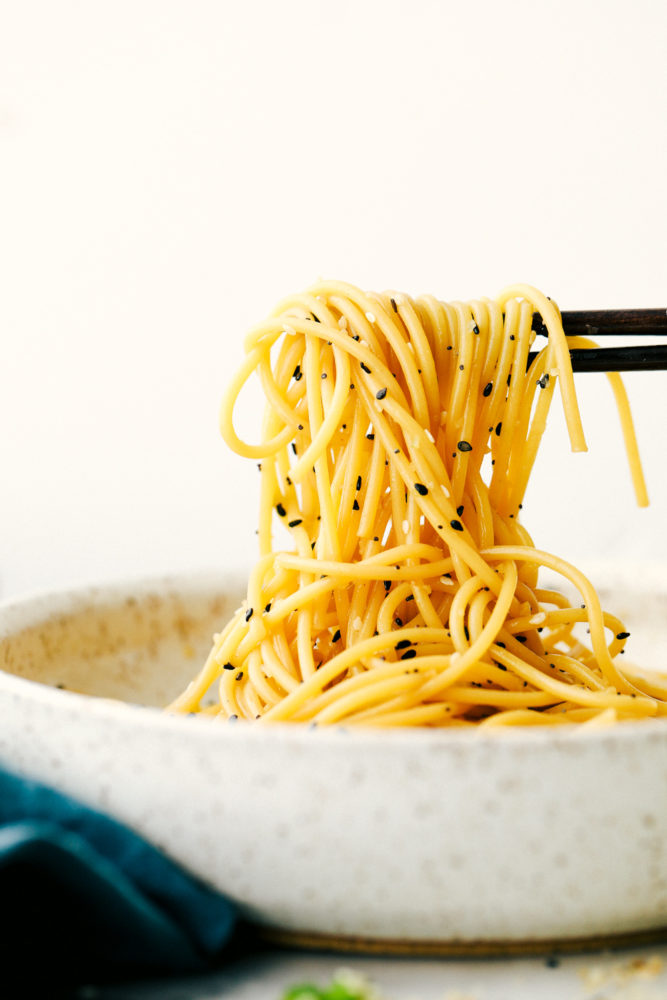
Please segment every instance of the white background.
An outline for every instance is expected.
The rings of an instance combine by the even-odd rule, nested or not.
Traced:
[[[241,336],[283,296],[324,274],[378,289],[390,287],[455,299],[490,294],[517,280],[533,282],[567,308],[666,305],[665,3],[661,0],[562,0],[558,3],[364,0],[263,2],[6,0],[0,7],[0,589],[5,596],[42,587],[180,569],[250,565],[255,549],[256,472],[253,465],[227,453],[217,431],[217,407],[230,372],[241,358]],[[578,380],[590,454],[570,457],[557,407],[523,514],[539,545],[576,561],[609,554],[634,562],[667,560],[666,373],[628,377],[654,507],[636,512],[615,415],[603,376],[581,375]]]

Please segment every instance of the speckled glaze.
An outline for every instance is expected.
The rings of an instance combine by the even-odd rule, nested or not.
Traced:
[[[487,942],[540,941],[628,934],[667,926],[667,719],[601,730],[519,731],[484,735],[463,731],[370,731],[220,723],[202,718],[172,717],[146,706],[161,705],[192,677],[213,635],[237,604],[244,585],[238,578],[184,577],[38,597],[0,607],[0,763],[50,784],[126,822],[188,868],[239,902],[246,914],[263,925],[304,935],[440,944],[449,949]],[[667,621],[667,597],[661,596],[650,614]]]

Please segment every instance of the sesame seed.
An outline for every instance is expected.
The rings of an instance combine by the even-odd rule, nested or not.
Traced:
[[[493,383],[489,381],[484,388],[482,393],[484,397],[488,397],[491,393],[493,387]]]
[[[244,675],[243,671],[240,671],[236,674],[235,679],[236,681],[240,681],[243,677]]]
[[[457,507],[457,513],[460,517],[463,514],[464,510],[464,505],[459,505],[461,506]]]
[[[376,322],[376,318],[375,314],[369,311],[369,312],[364,313],[367,319],[370,323],[374,323]]]
[[[245,617],[245,621],[248,622],[251,618],[253,615],[254,611],[252,607],[246,611]]]
[[[355,499],[353,503],[352,508],[353,510],[357,511],[360,509],[358,501]]]
[[[617,640],[622,640],[626,639],[630,636],[630,632],[619,632],[616,636]]]
[[[327,373],[325,372],[321,374],[321,379],[326,379],[327,377]]]
[[[271,602],[268,602],[264,609],[265,613],[266,613],[270,612],[271,608]]]
[[[385,591],[388,592],[391,588],[391,581],[386,579],[383,583]]]
[[[371,370],[364,362],[360,362],[360,366],[365,373],[371,374]]]
[[[468,452],[472,451],[472,445],[468,441],[463,440],[459,441],[457,446],[459,451],[464,452]]]
[[[397,304],[394,298],[390,298],[390,302],[393,310],[396,314],[398,311]]]
[[[233,670],[235,669],[234,665],[230,662],[228,662],[223,665],[223,669],[226,670]]]
[[[377,391],[376,395],[376,399],[381,400],[382,400],[386,397],[387,393],[387,388],[385,387]]]
[[[365,435],[367,439],[372,441],[375,437],[374,433],[369,433]]]
[[[298,518],[288,522],[288,527],[293,528],[301,524],[303,519]]]
[[[500,436],[502,429],[502,422],[500,422],[496,425],[495,430],[496,436]]]
[[[460,532],[464,531],[463,526],[459,520],[454,519],[450,521],[450,527],[455,530]]]
[[[395,648],[397,650],[405,649],[411,646],[411,641],[407,639],[403,639],[396,643]]]
[[[406,660],[411,659],[416,657],[417,653],[416,649],[409,649],[399,658],[402,660]]]
[[[334,634],[332,637],[332,641],[333,643],[338,642],[341,638],[341,632],[339,628]]]
[[[301,372],[300,365],[297,365],[293,373],[293,378],[297,380],[301,377]]]
[[[428,494],[428,488],[424,484],[418,483],[414,483],[414,487],[416,491],[419,495],[424,496]]]
[[[286,511],[282,503],[278,503],[276,506],[276,510],[279,516],[281,517],[285,517],[286,515]]]

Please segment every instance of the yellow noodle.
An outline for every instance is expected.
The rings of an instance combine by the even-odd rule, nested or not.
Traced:
[[[667,712],[667,683],[618,666],[628,636],[620,620],[602,610],[592,583],[564,560],[535,548],[519,516],[558,381],[573,450],[586,450],[568,348],[594,346],[585,338],[565,339],[557,305],[529,285],[513,285],[496,298],[447,304],[430,297],[368,293],[345,283],[320,281],[306,293],[289,297],[245,338],[245,358],[222,404],[221,427],[226,443],[241,455],[261,461],[259,559],[249,581],[247,600],[216,639],[207,663],[170,710],[270,721],[377,726],[493,727],[575,724],[596,727]],[[257,374],[267,400],[261,441],[249,445],[239,437],[232,423],[236,400],[251,375]],[[648,503],[627,397],[618,374],[610,373],[638,503]],[[584,606],[573,608],[560,592],[537,586],[542,566],[561,576],[580,591]],[[547,346],[527,365],[540,323],[548,330]],[[272,533],[279,522],[291,535],[292,545],[276,551]],[[590,632],[590,646],[579,633],[584,624]]]

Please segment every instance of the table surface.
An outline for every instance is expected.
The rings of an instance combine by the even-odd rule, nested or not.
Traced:
[[[667,943],[647,948],[581,955],[479,960],[450,960],[406,959],[315,954],[269,950],[242,959],[223,969],[201,977],[107,987],[86,987],[79,991],[78,1000],[215,1000],[280,1000],[286,987],[305,982],[325,986],[338,969],[347,968],[364,975],[377,986],[383,1000],[545,1000],[667,1000]]]

